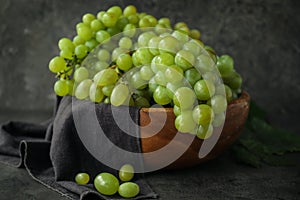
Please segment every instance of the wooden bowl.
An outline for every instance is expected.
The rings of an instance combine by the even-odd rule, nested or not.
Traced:
[[[146,167],[153,168],[161,165],[162,160],[167,158],[162,155],[160,157],[149,155],[147,153],[156,151],[171,143],[173,144],[167,147],[171,148],[169,152],[182,150],[184,153],[176,160],[164,168],[167,169],[177,169],[189,167],[215,158],[227,149],[239,136],[243,128],[248,116],[250,100],[250,96],[247,92],[243,91],[240,97],[230,102],[227,108],[225,121],[223,129],[218,130],[216,129],[213,134],[208,140],[214,140],[215,138],[216,143],[208,154],[200,159],[198,155],[200,148],[204,141],[190,134],[177,132],[174,124],[175,116],[172,108],[154,108],[156,109],[142,108],[140,111],[140,125],[146,127],[141,129],[141,145],[144,156],[144,163]],[[162,128],[157,133],[154,126],[146,126],[151,122],[150,115],[155,116],[152,118],[153,124],[159,123]],[[175,135],[180,136],[175,139]]]

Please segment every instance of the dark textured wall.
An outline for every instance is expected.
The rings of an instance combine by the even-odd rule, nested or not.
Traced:
[[[292,0],[260,0],[256,1],[250,0],[216,0],[212,1],[198,0],[139,0],[133,1],[91,0],[0,0],[0,105],[0,112],[12,110],[25,111],[47,111],[51,110],[55,98],[52,89],[54,77],[48,70],[48,60],[58,53],[57,42],[63,36],[72,37],[75,33],[75,24],[80,21],[82,15],[87,12],[95,13],[100,10],[104,10],[117,3],[123,7],[131,3],[137,6],[141,12],[147,12],[157,17],[169,16],[173,21],[186,21],[190,27],[199,28],[202,32],[202,38],[205,43],[214,47],[218,54],[231,54],[235,59],[236,68],[244,78],[244,87],[258,103],[266,109],[272,122],[287,129],[300,132],[300,127],[297,120],[300,109],[300,69],[300,27],[300,1]]]

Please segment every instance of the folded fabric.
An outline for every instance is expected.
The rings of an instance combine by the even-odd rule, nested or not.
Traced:
[[[83,143],[77,131],[73,113],[77,113],[79,117],[76,118],[76,123],[80,123],[85,124],[83,120],[91,113],[95,113],[98,123],[87,128],[91,130],[95,129],[100,125],[105,135],[112,143],[125,150],[136,153],[141,153],[140,140],[138,126],[127,126],[130,136],[121,130],[113,118],[113,114],[121,115],[129,110],[130,118],[123,117],[121,122],[126,126],[131,120],[137,124],[139,123],[139,108],[133,107],[113,107],[107,104],[97,104],[87,101],[81,101],[68,96],[58,100],[58,104],[54,118],[47,124],[36,124],[20,122],[9,122],[0,126],[0,162],[19,167],[25,167],[31,176],[36,180],[48,187],[71,199],[86,199],[90,200],[97,199],[122,199],[118,194],[111,196],[105,196],[96,191],[93,186],[93,180],[100,172],[108,172],[118,176],[118,171],[101,162],[93,156]],[[157,195],[151,188],[145,180],[142,174],[136,174],[132,181],[136,182],[140,187],[140,191],[139,195],[131,199],[144,199],[157,198]],[[113,163],[119,163],[120,157],[109,154],[110,150],[102,148],[101,145],[92,145],[91,147],[94,152],[99,152]],[[80,172],[86,172],[90,174],[91,178],[91,183],[86,185],[79,185],[74,182],[75,175]],[[142,166],[143,160],[142,155],[139,160],[135,164]]]

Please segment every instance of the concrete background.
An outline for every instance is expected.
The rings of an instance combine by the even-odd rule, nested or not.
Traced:
[[[137,6],[140,12],[146,12],[158,18],[167,16],[171,18],[173,22],[184,21],[188,23],[190,27],[200,29],[202,33],[202,38],[205,43],[214,47],[218,54],[229,54],[234,57],[236,68],[244,78],[244,89],[250,93],[253,99],[267,110],[271,122],[281,127],[300,133],[300,127],[297,122],[300,109],[300,65],[300,1],[288,0],[225,0],[206,1],[202,0],[138,0],[134,1],[94,0],[0,0],[0,101],[0,112],[41,112],[50,113],[52,108],[55,97],[52,90],[54,77],[48,70],[48,61],[58,53],[57,41],[64,36],[73,37],[75,33],[75,26],[80,20],[82,15],[87,12],[96,13],[100,10],[104,10],[113,5],[118,4],[123,7],[128,4],[133,4]]]

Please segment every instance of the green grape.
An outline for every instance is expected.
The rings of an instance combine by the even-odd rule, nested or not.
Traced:
[[[128,98],[130,93],[128,87],[124,84],[119,84],[115,86],[113,90],[110,98],[111,104],[115,106],[119,106],[124,104]]]
[[[162,71],[158,71],[154,76],[154,79],[157,84],[162,86],[166,86],[167,83],[166,78],[163,72]]]
[[[131,180],[134,176],[134,170],[133,166],[129,164],[126,164],[122,166],[119,171],[119,176],[120,180],[126,182]]]
[[[215,114],[219,114],[226,111],[227,105],[226,97],[225,97],[222,95],[217,95],[213,96],[210,100],[209,103],[211,106]]]
[[[69,95],[73,95],[74,85],[74,80],[66,80],[66,81],[68,88],[68,93]]]
[[[122,37],[119,41],[119,47],[126,49],[131,49],[132,45],[132,40],[128,37]]]
[[[138,62],[144,65],[146,64],[150,64],[153,58],[153,56],[150,52],[148,48],[140,48],[136,50],[135,55]]]
[[[75,81],[79,83],[80,82],[86,79],[88,79],[89,75],[89,72],[87,68],[83,67],[79,67],[79,68],[75,70],[74,75],[73,77]]]
[[[107,85],[103,87],[102,90],[102,91],[104,95],[109,97],[110,96],[111,96],[113,90],[115,86],[116,85]]]
[[[145,28],[153,26],[152,25],[151,21],[147,18],[143,17],[144,18],[141,18],[139,22],[139,27],[141,28]]]
[[[121,54],[116,61],[116,63],[119,69],[124,70],[130,70],[128,69],[132,68],[133,65],[131,56],[128,54]]]
[[[87,40],[91,39],[93,35],[93,33],[89,26],[80,26],[77,30],[77,35],[81,37],[82,39]]]
[[[94,82],[90,87],[89,95],[90,99],[92,102],[96,102],[98,103],[102,101],[104,97],[104,95],[102,91],[102,88],[98,87]]]
[[[204,80],[208,80],[212,83],[217,83],[221,82],[219,81],[220,79],[218,75],[219,73],[215,71],[210,71],[212,72],[207,72],[203,74],[202,75],[202,76]]]
[[[134,66],[139,67],[141,64],[137,58],[136,54],[137,55],[135,52],[132,54],[132,61]]]
[[[98,86],[102,86],[111,85],[116,83],[118,79],[118,75],[116,71],[110,68],[106,69],[105,69],[97,73],[94,77],[94,81]]]
[[[187,24],[184,22],[177,22],[174,27],[175,30],[179,29],[183,27],[187,27]]]
[[[112,36],[117,34],[121,32],[119,28],[117,27],[109,27],[109,29],[108,27],[106,31]]]
[[[199,125],[198,129],[197,130],[197,137],[200,139],[208,139],[213,133],[213,126],[210,124],[206,126]]]
[[[91,25],[91,30],[95,32],[99,31],[100,30],[104,30],[105,28],[104,24],[99,20],[97,19],[95,19],[91,22],[90,27]]]
[[[145,32],[139,35],[141,36],[138,37],[138,42],[137,40],[139,47],[148,47],[148,44],[151,38],[156,37],[156,34],[154,32],[150,31],[149,32]]]
[[[168,96],[172,99],[174,98],[174,94],[178,88],[185,86],[181,83],[183,82],[170,83],[169,81],[166,85],[167,90],[168,94]]]
[[[171,25],[170,19],[168,18],[162,18],[158,20],[158,24],[161,24],[169,26]]]
[[[102,23],[107,27],[111,27],[115,26],[119,16],[115,13],[109,12],[105,12],[107,13],[104,13],[101,19]]]
[[[74,45],[77,46],[81,44],[84,44],[85,42],[85,40],[81,38],[81,37],[77,35],[77,36],[74,37],[73,40]]]
[[[211,123],[212,122],[214,118],[214,114],[210,106],[205,104],[199,104],[201,105],[197,105],[193,110],[193,119],[197,124],[205,126]]]
[[[217,65],[219,72],[220,70],[221,75],[225,76],[226,74],[230,74],[234,69],[234,62],[232,58],[228,55],[223,55],[219,57],[217,61]]]
[[[149,50],[154,56],[157,55],[161,54],[160,53],[158,47],[158,45],[162,38],[157,36],[154,36],[156,37],[152,37],[149,41],[148,44]]]
[[[119,47],[120,48],[115,48],[112,53],[111,58],[112,56],[112,61],[116,61],[120,55],[128,53],[128,50],[124,49]]]
[[[97,32],[96,35],[96,39],[100,44],[109,42],[110,40],[110,35],[107,31],[103,30],[101,30]]]
[[[209,100],[215,93],[215,87],[213,83],[209,80],[205,80],[201,79],[202,80],[197,81],[194,86],[194,90],[196,95],[199,100]]]
[[[192,68],[185,71],[185,77],[189,83],[192,87],[196,84],[195,83],[201,79],[201,74],[196,70],[198,69]]]
[[[199,30],[195,29],[192,29],[189,34],[191,38],[196,39],[200,39],[201,34]]]
[[[215,64],[217,62],[217,58],[216,53],[212,47],[205,45],[204,48],[214,62]]]
[[[222,113],[216,114],[212,123],[214,127],[219,127],[224,124],[225,120],[225,114],[223,111]]]
[[[110,104],[110,98],[108,97],[106,97],[103,102],[106,104]]]
[[[120,17],[117,22],[116,25],[116,26],[119,30],[123,30],[125,27],[129,22],[128,18],[126,17]]]
[[[137,12],[137,10],[135,6],[133,5],[129,5],[123,10],[123,14],[126,18],[127,17],[131,15],[135,15]]]
[[[184,44],[189,41],[189,36],[187,34],[180,31],[174,31],[171,35],[183,44]]]
[[[94,14],[88,13],[84,15],[83,14],[82,20],[84,24],[90,25],[93,20],[97,18],[93,15]]]
[[[98,72],[103,70],[109,67],[109,64],[107,62],[103,61],[98,61],[97,63],[96,61],[94,68],[95,72]]]
[[[105,13],[105,11],[101,11],[97,13],[97,19],[100,20],[101,20],[103,16]]]
[[[174,106],[173,111],[175,115],[175,116],[179,116],[181,114],[181,110],[180,107],[179,107],[175,105]]]
[[[59,96],[63,96],[67,95],[69,90],[66,80],[61,79],[57,81],[56,81],[54,85],[54,89],[55,93]]]
[[[116,15],[118,19],[122,14],[122,9],[118,6],[113,6],[111,7],[107,10],[107,13],[112,13]]]
[[[139,97],[135,99],[135,105],[141,107],[147,108],[150,107],[150,104],[147,98],[143,97]]]
[[[109,51],[108,51],[105,49],[100,49],[97,54],[97,56],[100,61],[109,62],[110,58],[110,54]]]
[[[153,27],[157,25],[158,21],[157,20],[154,16],[150,15],[147,15],[143,17],[143,19],[147,19],[150,23],[150,26],[148,27]]]
[[[94,180],[94,185],[98,192],[105,195],[112,195],[116,193],[118,191],[119,187],[119,182],[117,178],[113,175],[109,173],[103,172],[105,173],[100,173],[99,176],[98,174]]]
[[[226,97],[227,102],[230,102],[233,98],[233,93],[230,87],[224,84],[220,84],[217,88],[216,86],[216,90],[215,94],[224,94],[225,91]]]
[[[85,57],[87,55],[88,51],[88,47],[84,45],[81,44],[81,45],[76,46],[75,51],[75,56],[76,54],[77,58],[81,58],[80,59]]]
[[[139,72],[137,72],[133,74],[130,80],[130,81],[134,88],[139,89],[143,89],[147,87],[147,81],[143,80],[141,77]]]
[[[190,40],[190,41],[184,44],[183,46],[183,50],[190,52],[196,57],[199,56],[200,52],[201,52],[201,48],[199,44],[194,40]]]
[[[147,15],[146,13],[142,12],[143,13],[138,13],[139,18],[141,19]]]
[[[131,182],[125,182],[127,183],[122,183],[119,188],[118,191],[119,195],[125,198],[132,198],[138,195],[140,191],[140,190],[139,186],[135,183]]]
[[[66,61],[64,60],[65,59],[59,56],[55,56],[57,57],[52,58],[49,63],[49,68],[51,72],[56,73],[57,73],[66,69],[67,65],[66,67]]]
[[[73,43],[70,39],[66,38],[63,38],[59,40],[58,45],[60,50],[63,50],[73,52],[75,48],[74,44]]]
[[[159,85],[155,82],[154,77],[150,79],[148,83],[149,89],[150,92],[153,93],[154,93],[154,92],[158,86]]]
[[[92,38],[94,39],[91,39],[85,42],[85,46],[87,46],[89,50],[90,51],[91,51],[99,44],[96,39]]]
[[[128,24],[124,27],[123,31],[123,35],[128,37],[132,37],[134,36],[136,32],[136,28],[134,24]]]
[[[214,62],[211,58],[211,57],[207,55],[202,54],[197,57],[195,66],[200,70],[203,75],[204,73],[213,71],[215,63]]]
[[[185,110],[187,111],[182,111],[181,114],[176,117],[175,122],[175,126],[177,130],[183,133],[188,133],[192,132],[195,128],[196,127],[196,123],[193,121],[192,112],[191,110]]]
[[[66,59],[72,60],[73,58],[73,52],[67,49],[65,50],[61,50],[60,53],[60,57],[62,57]]]
[[[177,65],[174,65],[170,66],[166,69],[164,74],[167,81],[173,83],[175,83],[181,81],[183,78],[183,70],[179,67]]]
[[[162,38],[158,45],[158,46],[160,53],[165,53],[165,52],[173,54],[176,54],[179,49],[180,49],[180,43],[175,37],[171,36],[166,36]]]
[[[164,72],[167,68],[169,66],[174,65],[174,56],[168,53],[163,53],[157,56],[156,56],[152,59],[151,66],[152,71],[156,73],[159,71],[163,71]]]
[[[178,88],[174,94],[173,101],[175,105],[180,107],[180,108],[184,110],[193,107],[193,106],[195,102],[196,98],[195,94],[193,90],[187,87],[180,87],[179,90]]]
[[[154,28],[155,32],[160,35],[170,31],[171,30],[167,29],[167,27],[165,25],[161,24],[157,24]],[[161,36],[160,38],[162,38]]]
[[[76,98],[81,100],[86,99],[89,95],[90,87],[92,84],[93,83],[92,80],[88,79],[86,79],[79,83],[77,87],[76,86],[75,95]]]
[[[187,27],[184,26],[182,27],[181,27],[178,29],[177,30],[182,32],[186,34],[189,34],[190,32],[189,28],[186,26]]]
[[[89,27],[89,25],[83,23],[83,22],[79,22],[81,23],[76,24],[76,30],[77,32],[79,28],[85,27]]]
[[[143,65],[145,66],[141,67],[140,71],[140,75],[142,79],[147,81],[151,79],[154,75],[153,71],[152,71],[150,66],[148,65]]]
[[[153,98],[155,102],[161,105],[165,105],[170,104],[172,99],[168,96],[167,91],[167,90],[164,86],[160,86],[160,84],[155,90],[153,94]]]
[[[190,52],[185,50],[181,50],[178,52],[177,53],[175,57],[175,64],[176,64],[181,67],[184,71],[190,68],[192,68],[195,63],[195,59],[194,55]]]
[[[230,102],[233,98],[233,94],[231,88],[229,86],[225,85],[225,90],[226,98],[227,102]]]
[[[128,16],[129,23],[132,24],[138,24],[139,20],[139,18],[137,14],[133,14],[133,15]]]
[[[236,72],[233,72],[229,75],[231,76],[225,77],[223,77],[224,83],[226,83],[231,89],[236,90],[240,88],[242,83],[242,79],[240,75]]]
[[[75,181],[77,184],[84,185],[88,184],[90,180],[90,178],[89,174],[85,173],[78,173],[75,178]]]

